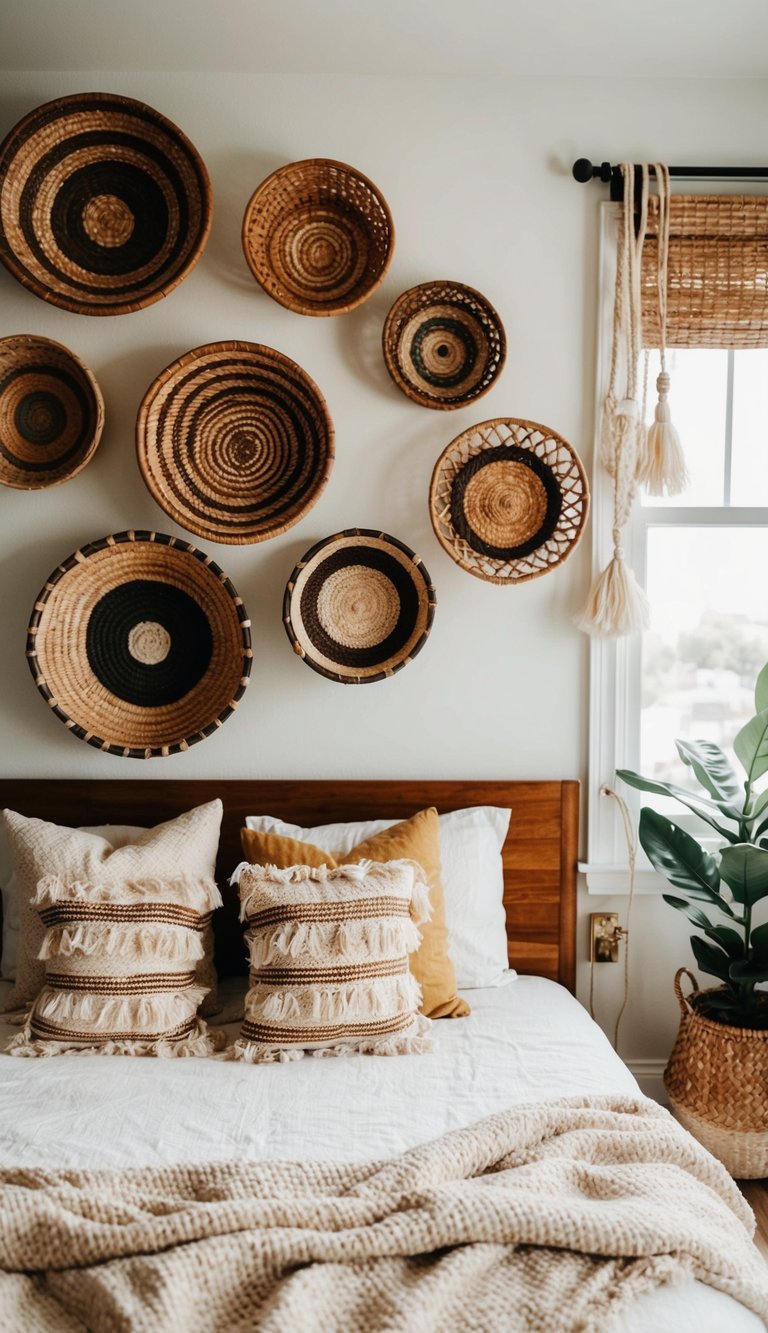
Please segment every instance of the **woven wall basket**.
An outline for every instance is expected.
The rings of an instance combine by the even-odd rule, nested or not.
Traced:
[[[276,350],[257,344],[233,341],[209,344],[193,350],[168,366],[149,388],[140,407],[137,423],[137,453],[142,476],[157,502],[179,525],[208,540],[231,544],[253,543],[278,535],[298,521],[316,501],[328,480],[334,457],[334,431],[325,401],[316,384],[300,366]]]
[[[663,1076],[671,1108],[677,1119],[737,1178],[763,1178],[768,1176],[768,1030],[754,1030],[722,1024],[704,1017],[698,1010],[702,997],[714,992],[699,990],[697,980],[687,968],[680,968],[675,976],[674,989],[682,1012],[679,1033]],[[681,982],[684,975],[692,982],[693,990],[689,998],[683,995]]]
[[[395,537],[370,529],[349,529],[320,542],[310,549],[292,572],[285,591],[283,617],[286,630],[295,652],[313,669],[331,680],[346,684],[368,683],[389,677],[406,665],[421,650],[431,629],[436,603],[436,591],[420,558]]]
[[[35,602],[27,637],[27,657],[35,682],[52,711],[74,735],[100,750],[126,757],[143,758],[177,753],[215,733],[237,707],[248,682],[251,666],[250,622],[232,583],[208,556],[182,540],[153,532],[127,531],[88,544],[61,563],[51,575]]]
[[[581,536],[588,515],[589,495],[585,472],[573,448],[556,433],[537,423],[514,419],[495,419],[467,429],[451,442],[436,462],[430,487],[430,512],[435,533],[445,550],[463,569],[481,579],[504,585],[517,584],[549,572],[565,560]]]
[[[194,147],[176,126],[152,108],[129,98],[99,92],[65,97],[43,105],[21,119],[0,147],[0,260],[21,283],[39,297],[69,311],[91,315],[123,314],[143,307],[165,296],[186,276],[201,254],[210,228],[212,201],[207,171]]]
[[[51,487],[72,478],[86,465],[99,443],[104,422],[104,404],[98,385],[88,368],[67,348],[49,339],[31,335],[14,335],[0,340],[0,484],[27,490]]]
[[[310,159],[286,165],[268,177],[258,186],[246,208],[241,235],[246,261],[259,284],[281,305],[303,315],[327,316],[345,313],[362,303],[382,281],[394,250],[394,227],[388,205],[376,185],[354,168],[330,159]]]
[[[445,410],[455,409],[474,401],[489,390],[503,369],[506,353],[506,335],[499,316],[488,300],[472,288],[448,280],[423,283],[403,293],[390,309],[383,330],[383,352],[388,371],[397,386],[411,399],[423,406]]]

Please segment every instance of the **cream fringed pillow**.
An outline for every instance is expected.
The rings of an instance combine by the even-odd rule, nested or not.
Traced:
[[[233,1057],[254,1063],[300,1059],[306,1050],[317,1056],[359,1054],[391,1055],[429,1050],[430,1021],[418,1012],[421,997],[419,985],[408,969],[408,955],[419,945],[418,923],[429,914],[428,891],[421,867],[411,861],[371,862],[335,867],[287,867],[241,865],[236,872],[250,960],[250,982],[245,1004],[245,1017]]]
[[[218,1033],[214,1039],[196,1012],[207,991],[197,971],[204,962],[204,941],[213,909],[220,904],[220,894],[212,874],[222,809],[218,800],[143,834],[136,843],[115,850],[100,837],[3,812],[18,862],[37,884],[31,904],[44,931],[38,955],[45,968],[42,986],[23,1029],[7,1048],[13,1055],[47,1055],[90,1052],[163,1055],[208,1055],[222,1043]]]

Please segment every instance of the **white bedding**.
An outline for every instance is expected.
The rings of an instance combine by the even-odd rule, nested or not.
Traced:
[[[638,1092],[636,1081],[583,1008],[561,987],[540,978],[520,977],[503,987],[470,992],[471,1017],[434,1023],[433,1054],[381,1058],[311,1059],[279,1065],[246,1065],[198,1059],[166,1060],[71,1056],[47,1059],[0,1058],[0,1166],[113,1167],[228,1159],[235,1157],[357,1160],[388,1157],[513,1104],[570,1095]],[[755,1333],[763,1328],[761,1321],[727,1296],[691,1282],[683,1287],[658,1291],[638,1302],[620,1326],[629,1333]],[[16,1029],[0,1023],[0,1048]],[[0,985],[0,1004],[8,986]]]

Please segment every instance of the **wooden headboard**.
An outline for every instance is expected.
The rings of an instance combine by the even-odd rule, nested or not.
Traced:
[[[578,829],[579,785],[577,781],[267,780],[0,780],[0,808],[10,807],[25,815],[67,825],[118,823],[152,826],[219,796],[224,808],[217,872],[226,907],[217,915],[217,963],[222,974],[246,969],[234,894],[228,885],[229,875],[242,858],[238,833],[247,814],[268,813],[303,826],[369,818],[406,818],[418,809],[433,805],[442,813],[472,805],[488,804],[513,808],[509,832],[503,851],[504,889],[510,966],[523,973],[534,973],[559,981],[573,992],[575,985],[576,874]]]

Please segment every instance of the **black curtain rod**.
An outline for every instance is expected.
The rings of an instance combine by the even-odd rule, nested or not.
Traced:
[[[724,167],[670,166],[669,170],[671,178],[706,179],[761,179],[768,180],[768,167]],[[587,183],[595,178],[610,185],[610,198],[614,201],[621,201],[623,197],[623,178],[620,167],[607,161],[595,166],[589,159],[579,159],[573,164],[572,173],[574,178],[581,183]]]

